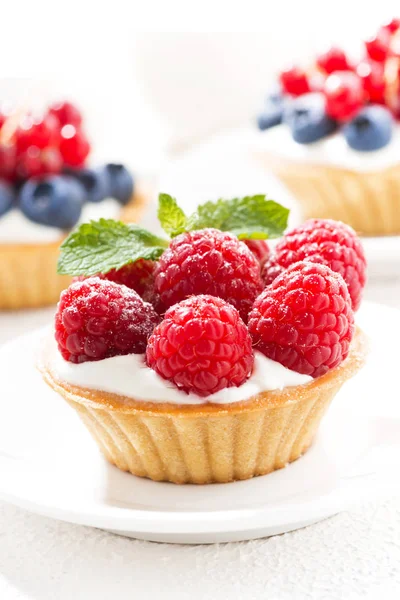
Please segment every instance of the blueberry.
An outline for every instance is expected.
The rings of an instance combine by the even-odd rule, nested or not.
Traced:
[[[91,168],[75,169],[67,169],[65,172],[75,178],[81,183],[84,188],[86,193],[85,196],[86,201],[96,203],[100,202],[110,196],[109,185],[109,177],[104,167],[92,169]]]
[[[262,131],[266,130],[270,128],[281,124],[282,120],[283,112],[283,108],[281,105],[270,103],[269,105],[264,107],[263,112],[258,115],[257,120],[258,128]]]
[[[261,113],[258,115],[257,120],[258,128],[262,131],[281,124],[284,110],[284,98],[279,88],[276,88],[269,93],[266,98],[264,107]]]
[[[343,129],[343,133],[348,144],[352,148],[359,151],[372,151],[377,150],[385,146],[390,142],[393,133],[394,121],[392,116],[388,109],[379,105],[370,105],[361,110]]]
[[[11,185],[0,179],[0,217],[6,213],[11,209],[14,204],[15,200],[15,193]]]
[[[308,144],[316,141],[334,132],[338,126],[336,121],[326,115],[324,97],[320,94],[313,93],[303,95],[297,98],[289,105],[284,109],[284,120],[290,128],[292,136],[296,142],[303,144]]]
[[[19,197],[20,208],[27,218],[37,223],[62,229],[71,229],[78,221],[80,217],[85,196],[85,191],[81,184],[70,176],[51,176],[40,180],[28,180],[21,189]]]
[[[122,205],[126,205],[131,200],[134,189],[134,181],[131,174],[125,166],[121,164],[114,164],[110,163],[110,164],[105,165],[104,169],[107,174],[109,181],[109,195],[119,201]]]

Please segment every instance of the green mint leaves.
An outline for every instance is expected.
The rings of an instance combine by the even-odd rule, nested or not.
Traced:
[[[160,194],[158,216],[162,227],[167,234],[173,237],[183,232],[210,227],[234,233],[241,239],[259,239],[279,237],[287,226],[289,210],[272,200],[268,200],[264,195],[251,196],[229,200],[221,199],[215,202],[210,201],[199,206],[194,214],[187,217],[174,198],[166,194]]]
[[[169,244],[169,241],[156,236],[137,225],[111,220],[101,219],[80,226],[69,235],[62,245],[58,265],[58,274],[81,275],[87,276],[108,272],[140,259],[157,260]],[[181,233],[209,227],[231,232],[241,239],[261,239],[278,237],[282,235],[287,226],[289,210],[263,195],[258,195],[228,200],[221,199],[215,202],[210,201],[200,205],[192,215],[187,216],[177,203],[175,199],[167,194],[159,194],[158,218],[165,232],[172,238]]]
[[[172,238],[187,230],[187,218],[183,210],[178,205],[176,199],[167,194],[162,193],[159,194],[158,217],[160,223],[165,232]]]
[[[61,250],[57,270],[59,274],[80,275],[90,276],[100,273],[106,273],[112,269],[116,269],[142,258],[156,260],[163,252],[168,245],[168,242],[133,224],[128,225],[121,222],[112,220],[102,219],[83,224],[70,234],[61,246]]]

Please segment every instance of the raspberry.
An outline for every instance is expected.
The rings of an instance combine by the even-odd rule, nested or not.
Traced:
[[[73,283],[61,295],[55,319],[56,331],[55,337],[60,351],[65,360],[75,363],[99,360],[117,355],[144,352],[148,338],[159,321],[159,317],[150,304],[143,302],[137,293],[127,287],[93,277],[80,282]]]
[[[276,246],[274,255],[268,260],[263,269],[263,277],[266,284],[270,283],[282,270],[299,261],[305,260],[326,265],[342,276],[348,287],[354,311],[358,309],[361,301],[362,293],[366,280],[366,260],[362,244],[352,228],[340,222],[327,219],[310,219],[301,225],[289,231]]]
[[[325,82],[323,92],[325,96],[326,106],[326,112],[330,118],[342,120],[349,120],[360,110],[365,100],[362,82],[359,76],[355,73],[348,71],[337,71],[328,76]]]
[[[127,264],[118,270],[114,269],[105,274],[98,274],[97,277],[121,284],[137,292],[145,302],[148,302],[153,305],[157,312],[163,312],[163,308],[159,296],[154,289],[154,271],[156,266],[156,262],[151,260],[140,259],[132,263]],[[74,277],[74,281],[83,281],[88,278],[84,276]]]
[[[187,393],[191,392],[201,396],[207,396],[227,387],[240,386],[251,375],[254,359],[250,335],[237,310],[222,299],[207,295],[191,297],[173,306],[167,311],[164,319],[155,329],[148,342],[146,354],[148,366],[155,370],[160,376],[172,382],[179,388]]]
[[[342,71],[351,70],[351,66],[344,52],[339,48],[333,46],[324,53],[317,57],[317,64],[319,68],[327,74],[330,74],[335,71]]]
[[[304,70],[295,66],[293,66],[281,72],[279,76],[280,82],[284,91],[285,92],[294,96],[298,96],[310,92],[310,86],[307,75]]]
[[[299,373],[318,377],[337,366],[347,357],[351,340],[354,332],[354,314],[351,307],[351,301],[347,287],[342,277],[324,265],[302,261],[295,264],[276,278],[274,282],[264,290],[254,303],[253,308],[249,315],[249,330],[256,348],[268,357]]]
[[[375,36],[371,37],[365,41],[365,45],[366,51],[370,59],[379,62],[384,62],[389,54],[390,46],[390,33],[385,27],[381,27]]]
[[[232,234],[212,229],[205,229],[182,234],[171,241],[169,248],[162,254],[155,272],[155,289],[160,295],[162,303],[167,308],[191,295],[207,294],[220,297],[233,305],[239,312],[243,320],[247,321],[247,315],[255,298],[263,288],[260,272],[260,265],[250,250]]]
[[[61,139],[59,149],[63,159],[66,165],[74,167],[82,167],[90,151],[90,145],[83,132],[70,124],[62,126],[61,133]]]
[[[268,258],[270,254],[270,249],[268,243],[264,240],[251,239],[249,240],[242,240],[254,255],[262,266]]]

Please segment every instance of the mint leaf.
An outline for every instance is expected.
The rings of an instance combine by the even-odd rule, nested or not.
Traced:
[[[101,220],[83,224],[71,233],[63,243],[61,247],[57,270],[59,274],[66,274],[75,276],[80,275],[88,276],[100,273],[106,273],[112,269],[117,269],[141,258],[155,260],[160,256],[168,245],[168,241],[158,237],[134,224],[125,224],[119,221],[100,219]]]
[[[186,231],[187,218],[183,210],[177,205],[176,199],[165,193],[159,194],[158,218],[162,227],[166,233],[172,237],[174,237],[185,231]]]
[[[287,226],[289,210],[272,200],[268,200],[264,194],[228,200],[221,199],[215,202],[210,201],[199,206],[195,212],[187,220],[187,231],[211,227],[234,233],[241,239],[261,239],[278,237],[282,235]]]

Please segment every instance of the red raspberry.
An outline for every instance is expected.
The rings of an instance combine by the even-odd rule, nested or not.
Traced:
[[[303,261],[293,265],[264,290],[254,303],[253,308],[249,315],[249,330],[256,348],[268,357],[299,373],[319,377],[338,365],[347,357],[351,340],[354,332],[354,314],[351,307],[351,301],[346,284],[341,276],[326,266]]]
[[[281,85],[282,85],[283,91],[294,96],[298,96],[307,93],[311,91],[307,75],[304,70],[295,66],[293,66],[281,72],[279,77]]]
[[[301,225],[289,231],[276,246],[274,255],[264,266],[263,274],[265,283],[270,283],[282,270],[299,261],[305,260],[326,265],[342,276],[348,287],[354,311],[358,309],[361,301],[362,293],[366,280],[366,260],[362,244],[353,229],[343,223],[327,219],[310,219]]]
[[[207,294],[220,297],[233,305],[239,312],[243,320],[247,321],[247,315],[255,298],[263,288],[260,272],[260,265],[250,250],[232,234],[214,229],[205,229],[182,234],[173,239],[169,247],[162,255],[155,271],[155,288],[166,308],[192,295]]]
[[[364,102],[364,89],[360,77],[355,73],[348,71],[337,71],[328,76],[325,82],[323,92],[325,96],[326,104],[326,111],[329,116],[334,119],[345,120],[351,119],[361,108]]]
[[[61,129],[61,139],[59,148],[64,161],[66,165],[74,167],[79,167],[83,166],[90,151],[90,146],[88,141],[82,130],[76,128],[72,125],[68,124]]]
[[[242,240],[251,251],[257,259],[262,266],[268,258],[270,254],[270,249],[268,244],[266,240],[249,239],[251,240]]]
[[[16,149],[15,145],[10,144],[4,145],[0,145],[0,177],[8,180],[9,181],[13,181],[15,178],[15,171],[17,159]]]
[[[128,264],[117,270],[114,269],[105,274],[96,274],[101,279],[106,279],[125,286],[137,292],[145,302],[151,303],[158,313],[163,313],[163,308],[159,296],[155,291],[154,286],[154,273],[157,262],[150,260],[140,259],[132,263]],[[88,278],[84,276],[74,277],[74,281],[83,281]]]
[[[386,29],[390,34],[393,34],[397,32],[400,27],[400,18],[393,18],[382,26],[382,29]]]
[[[390,32],[385,27],[381,27],[376,35],[371,37],[365,41],[365,45],[366,51],[371,60],[379,62],[384,62],[389,54],[390,46]]]
[[[251,375],[254,359],[250,335],[237,310],[222,299],[213,296],[201,295],[189,298],[171,307],[167,312],[164,319],[155,329],[148,342],[146,354],[147,364],[163,378],[173,382],[176,386],[187,393],[191,392],[201,396],[208,396],[227,387],[240,386]]]
[[[358,64],[356,71],[362,82],[364,90],[365,91],[370,102],[374,103],[385,104],[385,99],[386,84],[384,70],[383,64],[372,61],[365,60]]]
[[[335,71],[342,71],[351,70],[351,66],[344,52],[340,48],[334,47],[330,47],[326,52],[322,54],[317,57],[317,63],[318,67],[326,73],[330,74]]]
[[[137,293],[127,287],[94,277],[70,285],[61,295],[55,319],[55,337],[60,351],[65,360],[75,363],[99,360],[117,355],[145,352],[148,338],[159,321],[159,317],[150,304],[143,302]]]
[[[65,125],[70,124],[78,128],[82,125],[82,117],[80,112],[72,103],[68,102],[60,102],[52,105],[49,110],[49,113],[55,116],[61,126]]]
[[[58,146],[60,139],[59,123],[53,115],[48,114],[39,119],[36,119],[30,115],[25,115],[22,120],[16,132],[16,142],[18,153],[25,152],[29,147],[33,146],[42,149],[52,146]]]

